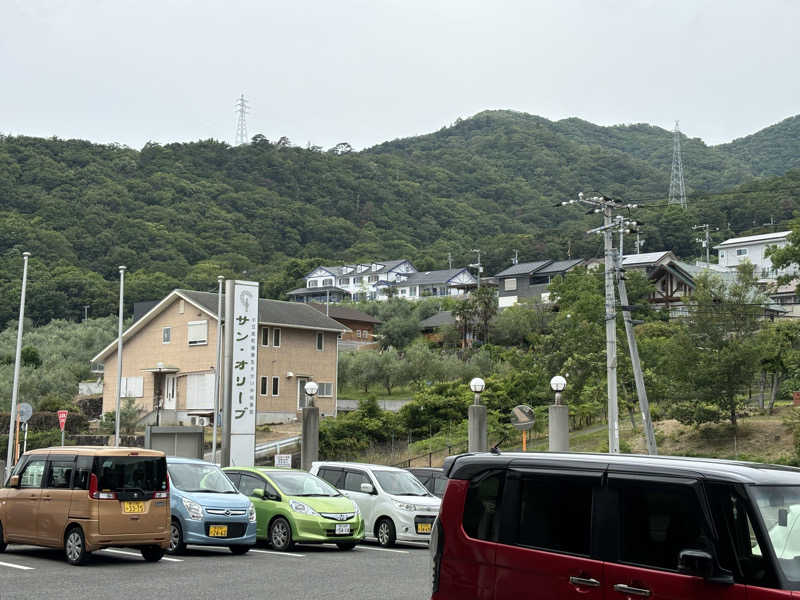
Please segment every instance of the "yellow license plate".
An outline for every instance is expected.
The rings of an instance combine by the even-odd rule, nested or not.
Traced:
[[[429,523],[418,523],[416,526],[416,530],[418,534],[430,534],[432,530],[432,525]]]
[[[226,537],[228,534],[228,526],[209,526],[209,537]]]
[[[123,503],[123,513],[141,513],[145,512],[145,506],[143,501],[131,502],[127,501]]]

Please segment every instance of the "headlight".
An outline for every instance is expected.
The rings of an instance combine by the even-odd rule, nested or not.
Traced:
[[[254,523],[256,522],[256,511],[254,506],[252,502],[251,501],[249,508],[248,514],[248,518],[249,522]]]
[[[355,501],[351,501],[353,502],[354,512],[357,516],[359,516],[361,515],[360,510],[358,505]]]
[[[298,513],[314,516],[319,516],[317,512],[307,505],[305,503],[294,500],[290,500],[289,503],[291,510]]]
[[[394,500],[392,500],[394,506],[400,510],[412,512],[416,511],[416,505],[412,504],[405,503]]]
[[[187,498],[182,498],[183,504],[189,514],[190,518],[194,520],[201,520],[203,517],[203,510],[201,505]]]

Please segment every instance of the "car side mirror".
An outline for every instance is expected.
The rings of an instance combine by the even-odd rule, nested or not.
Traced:
[[[258,488],[260,489],[254,489],[252,493],[252,496],[257,498],[264,499],[265,497],[265,491],[266,490]]]
[[[734,582],[732,574],[728,571],[724,570],[717,572],[714,557],[707,552],[699,550],[684,550],[679,553],[678,570],[681,574],[700,577],[713,583],[730,584]]]
[[[19,477],[18,475],[14,475],[12,476],[11,476],[8,482],[8,487],[13,488],[19,488],[20,482]]]
[[[369,483],[361,483],[360,485],[360,489],[362,493],[370,494],[374,494],[375,492],[373,485]]]

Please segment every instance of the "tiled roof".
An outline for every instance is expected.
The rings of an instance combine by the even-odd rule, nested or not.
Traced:
[[[743,245],[762,242],[776,242],[786,238],[792,231],[781,231],[783,232],[778,232],[733,238],[724,241],[720,244],[714,247],[715,249],[720,248],[725,248],[736,245]]]
[[[667,257],[669,257],[675,260],[675,258],[670,251],[660,251],[658,252],[653,252],[627,255],[623,256],[623,267],[644,266],[650,266],[655,264]]]
[[[545,274],[552,275],[566,272],[575,267],[585,262],[584,259],[569,259],[567,260],[555,261],[543,268],[537,271],[536,274],[539,275]]]
[[[381,320],[366,313],[350,307],[339,304],[328,304],[327,311],[328,316],[334,319],[339,319],[378,324],[383,322]],[[314,303],[308,303],[308,305],[324,314],[326,313],[326,304]]]
[[[428,318],[421,321],[419,325],[420,329],[428,329],[435,328],[447,325],[452,325],[456,322],[455,318],[452,314],[452,311],[441,311]]]
[[[327,292],[337,292],[346,295],[351,295],[351,292],[336,286],[320,286],[318,287],[301,287],[288,292],[288,295],[300,296],[305,295],[310,295]]]
[[[346,331],[347,328],[304,303],[283,301],[268,299],[259,299],[259,322],[263,323],[313,329]],[[187,290],[175,290],[181,295],[204,308],[214,316],[217,311],[217,294],[213,293]]]
[[[397,281],[396,285],[408,284],[415,285],[419,285],[442,284],[446,283],[462,272],[467,268],[456,268],[450,269],[430,271],[421,271],[409,274],[407,279],[403,281]]]
[[[331,266],[325,266],[317,267],[325,270],[337,277],[344,277],[381,274],[387,273],[408,260],[406,259],[395,259],[397,260],[379,261],[374,261],[370,263],[351,263],[343,265]],[[352,271],[346,273],[342,272],[345,267],[354,267],[362,264],[375,264],[382,265],[382,268],[375,271],[368,269],[359,273]]]
[[[499,278],[520,275],[528,275],[538,271],[544,267],[551,264],[553,260],[544,260],[540,261],[523,263],[519,263],[508,268],[494,275]]]

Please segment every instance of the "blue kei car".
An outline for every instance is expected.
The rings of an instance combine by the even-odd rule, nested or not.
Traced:
[[[184,551],[187,544],[198,545],[228,546],[233,554],[244,554],[256,543],[256,513],[252,502],[245,496],[239,493],[229,479],[217,465],[194,459],[167,457],[167,465],[170,481],[171,516],[170,544],[169,552],[178,554]]]

